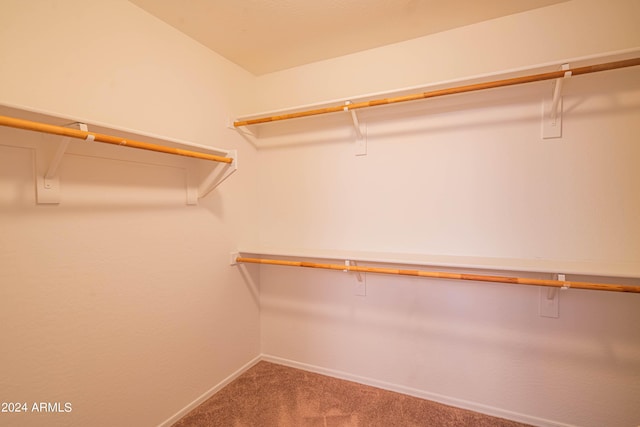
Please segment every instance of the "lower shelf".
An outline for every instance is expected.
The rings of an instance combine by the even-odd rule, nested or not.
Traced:
[[[461,269],[484,270],[506,272],[520,272],[554,274],[563,274],[617,278],[640,279],[640,265],[628,263],[614,263],[562,260],[508,258],[415,254],[336,250],[323,250],[268,248],[242,248],[237,252],[244,255],[251,255],[261,257],[278,257],[349,261],[383,264],[403,265]]]

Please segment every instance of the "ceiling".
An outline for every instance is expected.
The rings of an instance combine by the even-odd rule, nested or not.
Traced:
[[[568,0],[128,0],[136,5],[255,75],[259,75],[415,38],[500,17],[562,2]]]

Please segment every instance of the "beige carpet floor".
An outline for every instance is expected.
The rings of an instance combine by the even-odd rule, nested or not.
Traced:
[[[525,427],[524,424],[485,415],[405,395],[263,361],[254,366],[177,422],[174,427],[194,426],[231,427],[425,427],[471,426],[476,427]]]

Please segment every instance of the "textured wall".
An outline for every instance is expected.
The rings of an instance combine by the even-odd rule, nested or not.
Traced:
[[[0,130],[0,362],[0,402],[38,402],[71,402],[71,413],[0,414],[0,425],[73,425],[77,426],[158,425],[259,354],[258,304],[252,289],[228,265],[228,255],[239,242],[255,239],[255,152],[245,144],[239,147],[243,167],[197,206],[186,206],[184,163],[162,155],[109,147],[78,154],[76,141],[60,166],[61,204],[57,206],[35,205],[34,162],[37,146],[56,143],[57,138],[4,128]],[[35,2],[3,1],[0,17],[0,102],[21,105],[74,117],[230,149],[243,142],[223,125],[243,98],[243,89],[251,85],[250,75],[126,2],[44,1]]]

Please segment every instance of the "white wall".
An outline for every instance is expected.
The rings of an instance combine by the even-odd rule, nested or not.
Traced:
[[[67,154],[61,165],[61,205],[35,205],[34,162],[37,146],[56,143],[57,138],[2,128],[0,138],[0,398],[6,402],[48,402],[71,402],[73,412],[60,414],[0,414],[0,425],[73,425],[77,426],[158,425],[260,354],[258,304],[254,290],[228,264],[228,255],[240,242],[253,241],[257,235],[256,207],[256,156],[253,149],[225,127],[226,118],[253,101],[244,95],[255,79],[251,75],[182,35],[126,1],[2,1],[0,10],[0,103],[19,105],[63,115],[229,149],[240,148],[241,168],[197,206],[185,205],[185,172],[180,161],[167,160],[163,155],[130,150],[130,160],[108,159],[126,148],[97,148],[88,155]]]
[[[601,264],[603,275],[616,273],[618,265],[640,266],[640,202],[637,135],[640,131],[640,89],[637,68],[570,79],[565,85],[563,139],[541,140],[541,103],[552,94],[551,82],[363,111],[360,117],[367,127],[368,156],[354,157],[354,138],[346,114],[260,126],[260,242],[262,246],[305,250],[345,250],[513,258]],[[572,290],[561,293],[559,319],[538,316],[539,289],[504,285],[448,282],[367,275],[367,297],[354,296],[355,278],[341,273],[261,267],[262,352],[289,362],[338,372],[420,395],[540,425],[627,426],[640,423],[636,396],[640,394],[639,296]],[[573,1],[400,44],[259,77],[262,109],[281,108],[580,57],[640,46],[638,1]],[[612,278],[572,276],[573,280],[616,281]]]
[[[285,122],[262,129],[258,143],[265,144],[261,152],[261,245],[271,247],[354,250],[386,252],[610,263],[612,267],[601,272],[615,274],[614,264],[637,265],[640,248],[640,197],[636,189],[640,176],[636,164],[640,152],[634,138],[639,129],[637,70],[630,69],[576,78],[565,85],[563,139],[541,139],[542,101],[551,97],[553,83],[549,82],[408,105],[372,109],[360,114],[361,121],[367,124],[367,156],[354,156],[355,137],[346,116],[323,119],[300,119],[294,132],[285,135]]]

